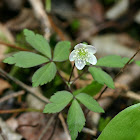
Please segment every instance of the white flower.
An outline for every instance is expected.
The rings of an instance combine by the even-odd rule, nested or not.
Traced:
[[[96,52],[96,48],[95,47],[91,45],[87,45],[82,43],[78,44],[74,47],[74,50],[70,53],[69,60],[71,61],[75,61],[75,67],[76,65],[77,69],[82,70],[86,64],[88,62],[93,65],[95,65],[97,63],[97,59],[96,58],[93,54],[97,53]]]

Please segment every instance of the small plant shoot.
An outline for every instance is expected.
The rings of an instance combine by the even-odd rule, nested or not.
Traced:
[[[12,64],[19,67],[24,68],[31,68],[37,66],[39,67],[35,72],[32,77],[32,83],[33,87],[41,86],[50,82],[55,79],[56,75],[62,70],[57,66],[61,63],[62,64],[67,61],[69,64],[73,61],[74,63],[71,69],[71,73],[69,73],[69,80],[65,80],[61,75],[62,80],[64,81],[66,85],[62,91],[58,91],[51,96],[48,104],[44,108],[43,113],[56,113],[63,112],[64,108],[69,108],[67,116],[66,114],[67,123],[70,135],[72,140],[76,140],[78,135],[86,124],[86,115],[82,108],[86,108],[91,111],[98,113],[104,113],[105,111],[93,97],[98,93],[100,93],[104,85],[114,90],[115,86],[112,77],[108,73],[103,70],[104,67],[113,68],[123,68],[129,59],[127,58],[123,58],[120,56],[115,55],[111,55],[100,58],[97,59],[96,53],[98,53],[96,46],[90,45],[84,43],[80,43],[74,46],[73,45],[74,49],[72,50],[70,41],[61,41],[56,44],[55,47],[51,47],[49,43],[42,35],[34,33],[32,30],[24,29],[25,38],[28,44],[33,48],[32,52],[24,51],[20,51],[5,59],[4,63]],[[138,129],[140,122],[138,123],[140,116],[140,104],[137,104],[126,109],[117,115],[105,128],[97,140],[125,140],[123,139],[133,140],[129,138],[135,137],[131,135],[132,127],[133,123],[135,123]],[[80,72],[90,73],[93,78],[92,82],[84,87],[76,90],[74,85],[76,80],[80,78],[73,79],[73,71],[75,68]],[[123,132],[124,126],[126,129],[131,128],[127,132]],[[140,61],[136,61],[136,64],[140,66]],[[134,131],[137,135],[140,129]],[[47,6],[47,10],[51,10]],[[47,3],[50,1],[46,1]],[[87,71],[83,70],[87,69]]]

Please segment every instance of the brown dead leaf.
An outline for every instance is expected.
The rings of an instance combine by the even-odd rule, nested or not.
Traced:
[[[4,90],[8,88],[11,88],[11,85],[6,81],[2,79],[0,79],[0,96]]]
[[[6,26],[9,30],[14,31],[20,31],[24,29],[25,28],[34,29],[39,27],[39,26],[38,22],[34,16],[33,12],[32,11],[32,10],[24,8],[23,8],[20,13],[19,15],[18,15],[14,18],[10,20],[6,23]]]
[[[44,114],[35,112],[29,112],[31,113],[26,113],[22,114],[18,119],[19,130],[18,128],[18,130],[21,135],[27,140],[38,140],[40,136],[45,128],[47,124],[47,121],[50,119],[47,119],[49,115],[46,117]],[[66,134],[65,134],[63,130],[61,130],[58,126],[56,129],[53,137],[52,140],[68,140],[68,138]],[[42,139],[43,140],[48,140],[48,139],[50,136],[54,128],[55,119],[53,123],[52,123],[47,131],[44,135]],[[29,125],[27,126],[24,125]]]
[[[104,21],[104,8],[101,3],[97,0],[76,0],[76,3],[75,1],[77,9],[82,13],[88,15],[92,17],[94,21],[98,23],[100,22],[100,23]]]
[[[140,42],[134,39],[129,35],[125,33],[121,33],[123,34],[118,34],[117,38],[120,43],[129,47],[132,48],[132,47],[135,48],[139,47]]]
[[[23,137],[9,128],[9,126],[4,122],[6,121],[3,121],[0,117],[0,125],[2,133],[5,139],[6,140],[21,140],[22,138]],[[0,135],[0,140],[3,140],[1,137]]]
[[[12,129],[14,132],[18,126],[18,122],[17,122],[16,118],[12,117],[10,118],[6,121],[6,123],[10,129]]]

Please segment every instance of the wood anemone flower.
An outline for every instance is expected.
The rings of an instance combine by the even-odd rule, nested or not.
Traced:
[[[75,67],[76,65],[77,69],[82,70],[86,64],[87,62],[93,65],[95,65],[97,62],[97,60],[95,56],[93,55],[96,53],[96,49],[95,47],[91,45],[87,45],[82,43],[78,44],[74,47],[74,50],[70,53],[69,60],[71,61],[75,61]]]

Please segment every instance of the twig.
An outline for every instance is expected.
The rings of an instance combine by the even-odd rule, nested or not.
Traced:
[[[43,137],[49,128],[53,121],[56,115],[56,113],[54,116],[53,114],[47,123],[46,127],[44,128],[42,133],[41,134],[38,140],[42,140],[43,138]]]
[[[62,40],[69,40],[69,39],[65,37],[64,33],[60,30],[61,29],[57,27],[53,20],[51,15],[48,15],[48,18],[53,29],[57,34],[60,38]]]
[[[29,1],[33,8],[36,18],[38,19],[42,26],[45,32],[45,36],[48,40],[51,34],[50,32],[51,26],[49,22],[48,16],[47,15],[45,11],[41,0],[29,0]]]
[[[31,108],[22,108],[20,109],[5,110],[0,110],[0,114],[7,114],[21,112],[28,112],[26,111],[31,112],[42,112],[42,110],[35,109]]]
[[[57,127],[58,122],[58,118],[57,117],[54,125],[54,128],[49,138],[47,139],[50,140],[52,139],[54,134]]]
[[[71,137],[70,137],[68,129],[63,116],[62,113],[59,113],[59,118],[61,122],[65,132],[67,134],[68,138],[68,140],[71,140]]]
[[[0,103],[1,103],[10,99],[11,98],[19,96],[24,94],[26,92],[22,90],[22,91],[17,92],[3,97],[0,99]]]
[[[114,78],[113,80],[114,80],[121,74],[119,73],[123,73],[125,69],[133,58],[139,53],[140,49],[140,46],[139,48],[136,52],[129,60],[124,66],[118,73]],[[102,91],[97,99],[98,100],[101,98],[102,94],[106,91],[108,87],[106,85],[105,87]]]
[[[129,91],[123,95],[122,96],[130,98],[135,100],[140,101],[140,95],[135,93],[136,92]]]
[[[20,50],[21,51],[30,51],[30,50],[23,48],[20,47],[13,44],[8,43],[1,41],[0,40],[0,44],[4,45],[5,46],[9,47]]]
[[[97,132],[96,130],[92,130],[88,128],[85,128],[85,126],[82,130],[82,132],[95,136],[96,136]]]
[[[9,79],[11,80],[21,87],[27,91],[32,95],[38,99],[45,103],[49,103],[49,99],[48,99],[41,94],[39,94],[35,91],[33,91],[33,88],[32,88],[27,85],[23,83],[17,79],[11,76],[3,70],[0,68],[0,74],[4,75],[5,76]]]

